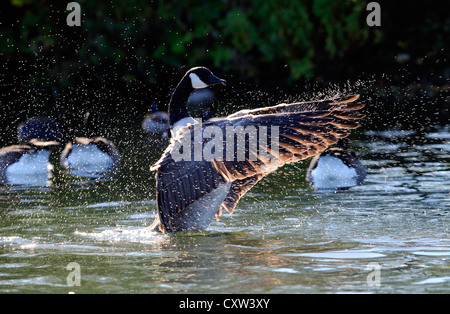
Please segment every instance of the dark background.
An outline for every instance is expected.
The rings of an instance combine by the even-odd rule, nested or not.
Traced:
[[[368,1],[333,0],[289,1],[204,1],[143,1],[91,1],[79,0],[82,12],[80,27],[66,25],[68,1],[24,0],[2,1],[0,9],[0,145],[15,143],[15,130],[20,121],[33,116],[51,116],[65,124],[69,134],[79,133],[85,108],[97,108],[105,115],[104,131],[117,140],[127,130],[137,129],[153,103],[166,110],[170,91],[191,66],[206,65],[218,76],[228,81],[227,86],[216,88],[215,112],[219,115],[231,113],[241,108],[272,105],[282,102],[330,97],[349,92],[359,92],[367,105],[364,129],[404,128],[422,129],[438,124],[448,123],[450,74],[449,58],[450,20],[449,1],[378,1],[381,7],[381,27],[369,27],[366,22]]]

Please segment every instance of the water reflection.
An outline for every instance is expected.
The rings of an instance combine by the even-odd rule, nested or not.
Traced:
[[[261,293],[356,292],[448,292],[448,274],[450,243],[450,160],[449,127],[424,132],[369,132],[352,141],[352,148],[357,151],[367,171],[366,184],[345,190],[315,191],[305,182],[306,164],[290,165],[262,181],[243,198],[234,214],[225,214],[205,232],[184,233],[168,237],[145,229],[155,218],[154,182],[147,167],[131,167],[142,162],[134,155],[131,163],[126,157],[120,176],[112,180],[66,176],[56,172],[51,186],[35,187],[4,185],[0,187],[0,257],[4,263],[0,264],[0,292],[47,292],[66,293],[69,288],[63,284],[67,275],[64,267],[70,262],[77,261],[84,272],[82,284],[75,292],[136,292],[159,293],[200,292]],[[381,287],[367,286],[367,265],[373,261],[381,266]],[[147,152],[140,157],[148,162]]]

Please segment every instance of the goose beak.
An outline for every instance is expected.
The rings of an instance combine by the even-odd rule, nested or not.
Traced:
[[[220,84],[226,85],[226,80],[222,79],[219,78],[213,75],[211,77],[211,85]]]

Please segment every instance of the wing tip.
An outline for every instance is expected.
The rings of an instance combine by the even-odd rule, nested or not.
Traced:
[[[151,172],[158,170],[159,168],[159,164],[155,164],[150,167],[150,171],[153,171]]]
[[[360,95],[358,94],[352,94],[354,95],[349,95],[337,98],[330,103],[332,104],[339,104],[353,102],[359,99]]]

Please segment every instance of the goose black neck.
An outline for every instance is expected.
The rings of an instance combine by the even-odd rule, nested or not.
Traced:
[[[168,106],[170,127],[171,126],[178,121],[182,119],[190,116],[188,112],[187,106],[187,102],[189,97],[193,90],[189,77],[186,75],[179,83],[173,93]]]
[[[85,135],[87,138],[91,138],[99,136],[99,115],[96,111],[90,110],[86,113],[85,120]]]

